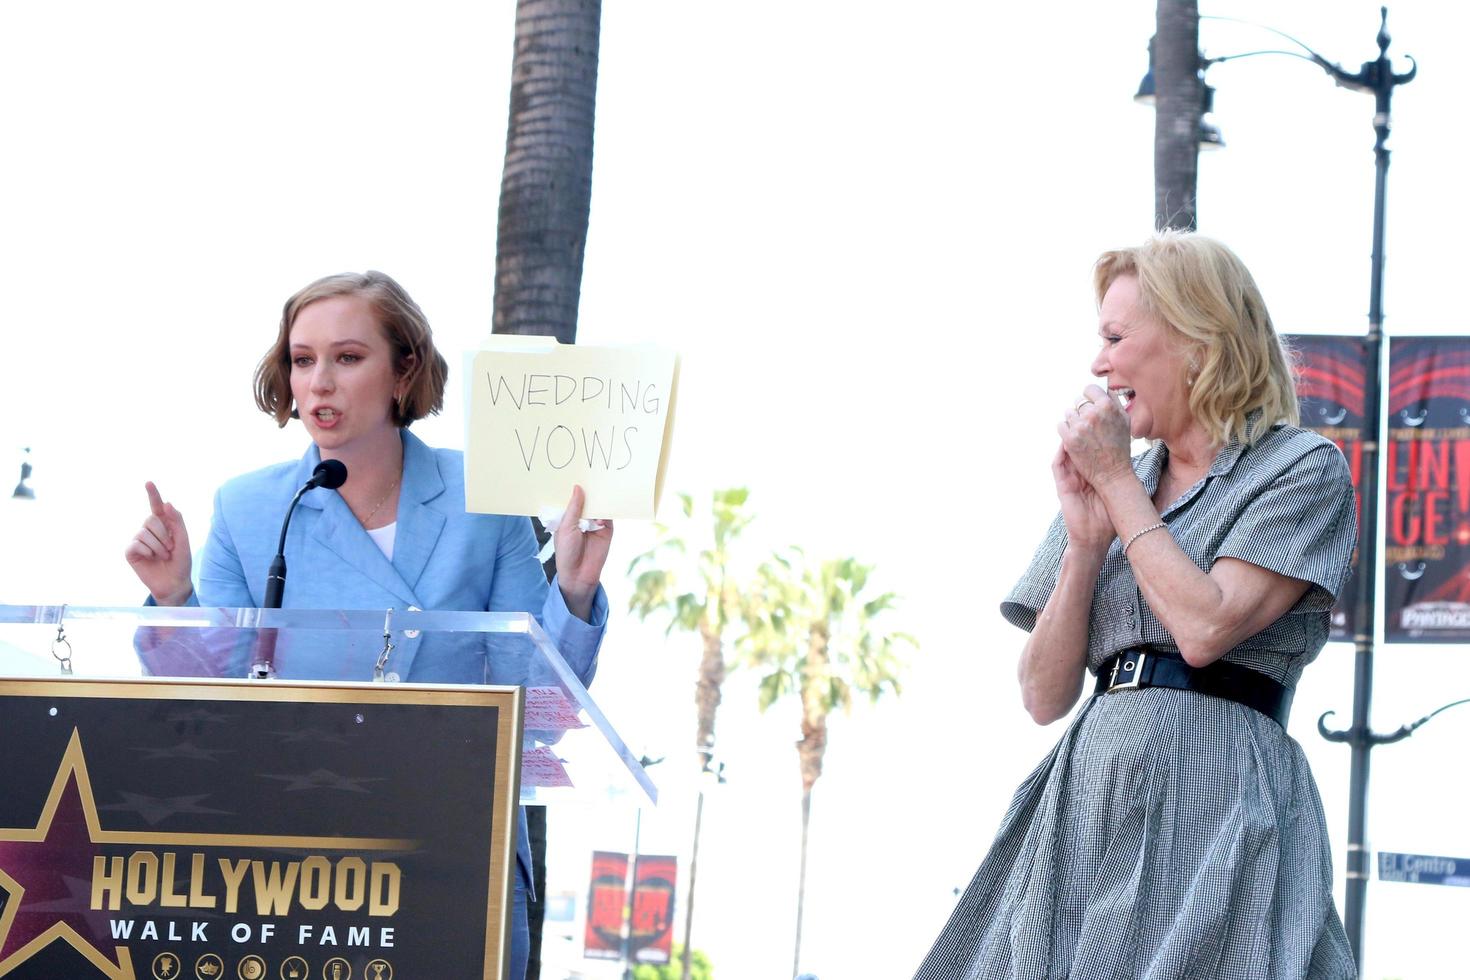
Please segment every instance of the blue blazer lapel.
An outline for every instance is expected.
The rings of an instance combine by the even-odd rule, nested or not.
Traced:
[[[338,556],[352,569],[402,600],[407,605],[418,605],[418,599],[369,536],[338,494],[332,493],[326,500],[312,534],[313,542]]]
[[[446,523],[446,515],[426,504],[444,494],[445,487],[434,452],[409,432],[403,431],[404,461],[403,483],[398,508],[393,565],[405,587],[411,591],[419,584]]]
[[[304,495],[298,506],[319,510],[320,514],[311,533],[311,541],[337,556],[351,568],[402,601],[404,606],[420,604],[412,589],[368,535],[339,494],[333,491],[313,490]],[[320,460],[319,450],[313,445],[302,460],[299,482],[305,482]],[[400,524],[395,542],[395,557],[405,538],[404,529]]]

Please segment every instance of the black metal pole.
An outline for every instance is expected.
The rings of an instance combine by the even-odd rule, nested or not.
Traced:
[[[1376,623],[1378,459],[1382,428],[1380,419],[1381,383],[1382,315],[1386,183],[1389,158],[1387,143],[1391,87],[1379,86],[1375,89],[1376,170],[1369,323],[1365,346],[1365,370],[1369,383],[1364,422],[1362,484],[1364,507],[1362,540],[1365,553],[1360,556],[1358,597],[1355,605],[1356,651],[1353,718],[1351,732],[1350,794],[1346,876],[1345,927],[1354,955],[1361,962],[1367,885],[1372,871],[1366,836],[1367,793],[1372,749],[1377,742],[1370,727],[1375,627]]]
[[[694,913],[694,894],[697,866],[697,861],[705,791],[701,788],[697,796],[695,828],[689,868],[689,881],[686,897],[686,919],[684,929],[684,940],[681,958],[680,973],[681,980],[690,980],[692,951],[692,924]]]
[[[635,821],[635,831],[631,869],[631,884],[626,891],[628,898],[622,951],[624,963],[623,980],[633,980],[634,957],[636,951],[633,943],[634,915],[639,877],[639,867],[641,847],[641,806],[638,806]]]
[[[1417,67],[1402,75],[1394,75],[1386,52],[1390,42],[1384,6],[1378,41],[1379,57],[1352,74],[1313,56],[1341,85],[1375,93],[1376,171],[1370,294],[1369,325],[1364,345],[1365,393],[1360,489],[1363,502],[1359,543],[1357,592],[1354,604],[1355,667],[1352,726],[1344,732],[1329,732],[1319,718],[1319,730],[1328,740],[1348,742],[1351,748],[1349,816],[1345,892],[1344,925],[1361,976],[1365,904],[1372,863],[1366,839],[1367,794],[1372,747],[1403,736],[1380,736],[1371,731],[1371,707],[1376,627],[1376,592],[1378,577],[1378,464],[1382,432],[1381,411],[1382,309],[1386,188],[1392,88],[1413,79]]]

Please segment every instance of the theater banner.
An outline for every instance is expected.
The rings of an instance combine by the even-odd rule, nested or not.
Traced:
[[[627,894],[628,855],[624,853],[593,851],[584,943],[584,958],[615,960],[622,958],[622,936]]]
[[[1331,639],[1350,640],[1353,634],[1352,614],[1357,588],[1363,507],[1360,476],[1362,469],[1362,433],[1366,408],[1365,345],[1362,336],[1324,336],[1292,335],[1286,339],[1297,355],[1298,385],[1302,426],[1317,432],[1336,443],[1346,456],[1354,485],[1360,534],[1360,547],[1353,552],[1353,571],[1331,616]]]
[[[1385,394],[1388,416],[1385,455],[1385,639],[1390,642],[1464,642],[1470,639],[1470,337],[1393,338],[1390,345],[1389,376]]]
[[[630,944],[636,961],[659,964],[669,963],[671,956],[673,915],[677,870],[677,857],[669,855],[645,855],[637,856],[635,864],[636,881],[632,906]]]
[[[504,969],[518,789],[513,761],[520,745],[520,692],[517,688],[435,689],[410,685],[298,685],[281,682],[159,682],[0,679],[0,740],[5,756],[0,815],[0,975],[9,980],[411,980],[430,977],[500,978]]]
[[[633,861],[634,884],[626,950],[635,962],[663,964],[670,962],[677,861],[676,856],[639,854]],[[625,917],[629,911],[627,884],[629,855],[619,852],[594,851],[593,855],[584,941],[585,958],[616,960],[625,957],[624,934]]]

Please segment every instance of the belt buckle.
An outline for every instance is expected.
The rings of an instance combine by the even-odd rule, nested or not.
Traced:
[[[1106,693],[1122,690],[1139,688],[1142,671],[1147,655],[1140,651],[1131,655],[1126,653],[1118,655],[1115,660]]]

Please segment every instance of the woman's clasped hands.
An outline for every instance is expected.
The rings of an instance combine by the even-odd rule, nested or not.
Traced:
[[[1130,441],[1128,418],[1117,398],[1095,385],[1089,385],[1057,426],[1061,441],[1052,464],[1053,476],[1070,544],[1100,550],[1108,547],[1116,534],[1100,490],[1118,477],[1132,474],[1129,455]]]

